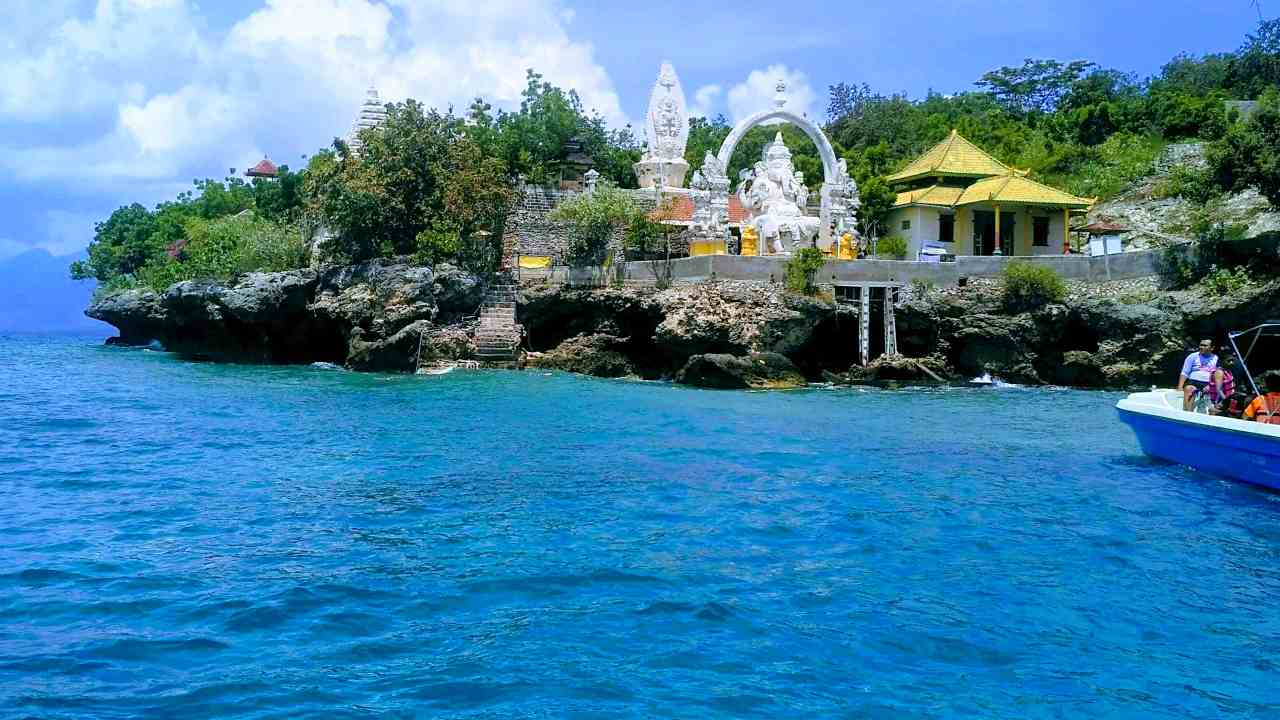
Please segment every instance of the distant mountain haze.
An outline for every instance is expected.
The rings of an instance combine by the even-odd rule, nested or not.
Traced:
[[[69,267],[71,263],[85,257],[84,252],[66,256],[54,256],[43,250],[33,250],[0,261],[0,332],[82,332],[112,334],[111,326],[86,317],[83,313],[91,298],[95,285],[92,281],[75,281],[70,278]]]

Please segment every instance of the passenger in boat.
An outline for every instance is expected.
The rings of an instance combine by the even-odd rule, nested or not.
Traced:
[[[1244,412],[1256,396],[1246,388],[1235,383],[1230,368],[1232,364],[1230,356],[1222,357],[1222,366],[1219,371],[1222,375],[1223,396],[1211,413],[1235,419],[1243,419]],[[1216,388],[1212,384],[1208,390],[1212,391]]]
[[[1265,394],[1255,398],[1246,409],[1244,413],[1244,419],[1271,424],[1280,424],[1280,373],[1274,371],[1266,374],[1264,381]]]
[[[1208,394],[1209,406],[1209,414],[1228,414],[1229,402],[1236,393],[1237,387],[1231,369],[1233,363],[1230,356],[1221,357],[1219,367],[1211,373],[1211,382],[1205,390]],[[1239,408],[1235,413],[1235,417],[1239,418],[1244,408],[1252,398],[1246,398],[1244,403],[1239,404]]]
[[[1219,397],[1223,396],[1222,387],[1220,383],[1221,375],[1214,375],[1219,366],[1219,357],[1213,352],[1214,346],[1211,339],[1200,340],[1198,351],[1188,355],[1183,364],[1177,387],[1184,395],[1184,411],[1192,411],[1195,394],[1203,390],[1211,384],[1215,385]]]

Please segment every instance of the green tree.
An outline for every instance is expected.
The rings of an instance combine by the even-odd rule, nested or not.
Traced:
[[[1228,66],[1225,81],[1237,98],[1256,98],[1270,90],[1280,87],[1280,18],[1260,22],[1256,31],[1248,36]]]
[[[859,231],[865,236],[882,233],[888,216],[897,198],[897,194],[888,184],[882,176],[874,175],[858,180],[858,184],[861,204],[857,214]]]
[[[1197,57],[1183,53],[1176,56],[1163,66],[1159,74],[1151,80],[1150,87],[1151,92],[1163,92],[1201,95],[1228,88],[1230,83],[1228,79],[1235,56],[1229,53],[1213,54]]]
[[[187,280],[227,281],[249,271],[273,272],[304,266],[306,254],[305,243],[297,225],[273,222],[246,213],[207,220],[194,214],[186,220],[184,239],[164,254],[153,258],[138,273],[138,281],[159,292],[176,282]]]
[[[1060,275],[1050,266],[1020,260],[1009,263],[1004,269],[1003,278],[1002,301],[1006,309],[1016,313],[1035,309],[1046,304],[1060,302],[1066,295],[1066,286]]]
[[[470,137],[464,122],[452,115],[426,110],[414,100],[387,106],[388,118],[381,126],[361,131],[362,152],[357,156],[339,139],[332,150],[314,155],[306,172],[305,192],[309,206],[337,233],[337,239],[325,251],[333,260],[358,261],[378,256],[411,254],[420,250],[420,237],[425,230],[459,235],[459,249],[482,251],[479,257],[458,258],[468,264],[497,262],[491,240],[476,242],[476,238],[500,237],[501,223],[514,194],[507,167],[500,157],[487,156],[480,145]]]
[[[906,239],[900,236],[893,235],[879,239],[876,249],[877,257],[881,259],[902,260],[906,259],[908,251],[908,243]]]
[[[1079,60],[1063,63],[1055,60],[1027,58],[1021,67],[1004,66],[984,74],[976,84],[988,90],[995,98],[1009,109],[1023,114],[1035,112],[1048,113],[1056,109],[1059,102],[1086,71],[1095,66],[1092,62]]]
[[[155,215],[140,204],[136,203],[118,208],[105,221],[95,224],[95,236],[88,248],[88,259],[72,263],[71,274],[74,279],[95,279],[102,283],[110,283],[120,278],[130,278],[152,259],[163,255],[166,249],[163,240],[155,237],[156,221]]]
[[[288,165],[281,165],[278,169],[278,174],[275,179],[255,178],[250,186],[254,210],[262,217],[275,220],[292,217],[302,208],[303,202],[304,173],[291,171]]]
[[[717,153],[731,129],[723,115],[718,115],[713,119],[702,117],[694,117],[689,120],[689,133],[684,158],[690,164],[690,173],[701,168],[707,152]]]
[[[1249,187],[1255,187],[1266,196],[1273,206],[1280,207],[1280,94],[1273,90],[1262,98],[1260,109],[1247,122],[1234,124],[1220,141],[1209,146],[1207,157],[1216,182],[1225,191],[1237,191]]]

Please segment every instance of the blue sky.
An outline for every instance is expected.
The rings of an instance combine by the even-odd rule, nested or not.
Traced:
[[[776,76],[787,76],[793,101],[820,117],[828,84],[844,80],[914,95],[967,89],[984,71],[1028,57],[1083,58],[1146,76],[1179,51],[1196,54],[1233,50],[1258,19],[1250,0],[1191,1],[1075,0],[1069,3],[1010,0],[915,2],[782,2],[765,9],[757,2],[578,3],[537,0],[6,0],[0,42],[0,259],[37,247],[62,255],[82,249],[92,237],[92,224],[125,202],[153,204],[187,188],[196,177],[220,177],[231,167],[242,169],[264,155],[291,165],[349,128],[367,85],[374,80],[389,101],[411,96],[441,107],[481,95],[500,107],[517,103],[525,67],[534,67],[558,84],[574,88],[616,125],[641,116],[660,61],[673,61],[693,109],[739,117],[769,101]],[[1262,0],[1268,17],[1280,10],[1280,0]]]

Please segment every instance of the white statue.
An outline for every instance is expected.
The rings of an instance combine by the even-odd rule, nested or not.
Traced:
[[[739,199],[752,215],[748,222],[755,227],[763,249],[766,254],[787,254],[799,247],[813,243],[819,231],[821,219],[804,215],[804,207],[807,202],[808,190],[803,181],[803,175],[794,170],[790,151],[786,148],[780,131],[772,143],[765,146],[762,158],[739,186]]]
[[[683,157],[687,144],[689,129],[685,97],[678,78],[671,63],[663,62],[651,96],[645,126],[645,134],[648,147],[642,160],[633,166],[641,188],[651,188],[657,185],[665,187],[681,187],[689,166]]]

